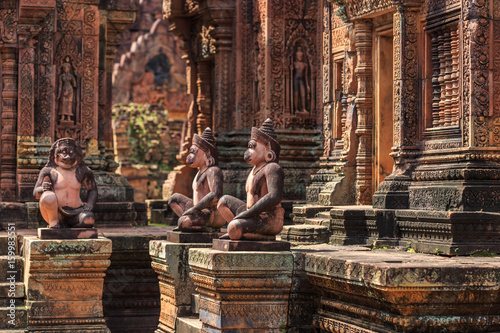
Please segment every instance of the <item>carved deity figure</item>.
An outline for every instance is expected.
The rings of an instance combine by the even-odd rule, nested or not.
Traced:
[[[186,162],[189,167],[200,169],[192,182],[193,194],[193,199],[178,193],[173,194],[168,203],[174,212],[180,217],[178,221],[178,227],[173,231],[205,231],[206,227],[215,228],[219,228],[226,224],[224,220],[216,209],[217,203],[223,192],[223,177],[222,172],[218,165],[218,150],[211,129],[207,127],[201,136],[195,134],[193,138],[193,143],[189,150]]]
[[[308,112],[307,107],[308,103],[308,99],[311,91],[308,78],[309,72],[309,66],[305,59],[304,52],[300,45],[295,52],[295,59],[293,63],[293,90],[294,106],[295,114]]]
[[[73,138],[63,138],[56,141],[51,147],[49,154],[49,161],[41,171],[34,189],[34,195],[36,199],[39,199],[40,209],[43,219],[48,223],[50,228],[70,227],[81,228],[88,228],[92,227],[95,221],[93,211],[97,199],[98,193],[97,188],[92,171],[85,165],[82,150],[79,144]],[[87,203],[83,203],[80,197],[80,191],[83,183],[87,191]]]
[[[73,116],[74,94],[74,90],[77,86],[75,76],[71,72],[71,65],[68,61],[62,64],[62,72],[59,77],[58,99],[59,101],[59,113],[61,121],[71,121],[71,117]]]
[[[253,127],[247,150],[244,155],[245,161],[254,166],[249,175],[246,183],[247,203],[228,195],[223,196],[218,202],[218,209],[225,220],[229,222],[227,233],[220,238],[226,239],[239,240],[274,240],[276,235],[282,231],[284,220],[284,210],[281,206],[284,182],[284,173],[278,163],[280,150],[280,146],[276,139],[273,122],[268,118],[260,128]]]

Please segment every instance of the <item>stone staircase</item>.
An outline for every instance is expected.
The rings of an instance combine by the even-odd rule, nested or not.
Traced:
[[[19,246],[18,248],[17,238],[14,246],[16,255],[9,257],[9,245],[9,236],[5,230],[0,233],[0,253],[4,255],[0,255],[0,332],[11,333],[16,333],[27,332],[27,312],[25,304],[25,286],[23,281],[24,265],[23,259],[19,254]]]
[[[331,232],[331,220],[330,211],[333,206],[308,205],[293,207],[293,219],[294,225],[284,226],[281,236],[281,240],[290,242],[293,245],[302,245],[328,243]]]
[[[188,317],[178,317],[176,320],[176,333],[200,333],[202,328],[202,323],[199,318],[199,294],[192,294],[191,299],[191,309],[192,315]]]

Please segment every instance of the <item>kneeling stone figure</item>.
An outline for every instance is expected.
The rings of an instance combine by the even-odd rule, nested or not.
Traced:
[[[88,228],[93,227],[95,221],[93,211],[97,199],[98,193],[96,184],[93,173],[85,164],[82,150],[79,144],[73,138],[62,138],[52,144],[49,154],[49,160],[45,167],[40,171],[38,179],[34,189],[34,195],[36,199],[39,199],[40,209],[43,219],[49,224],[49,228],[73,227],[76,228]],[[87,203],[83,203],[80,197],[80,191],[83,183],[87,191]]]
[[[229,222],[227,234],[223,235],[221,239],[242,240],[275,240],[275,236],[282,231],[284,220],[284,210],[281,206],[284,182],[284,173],[279,164],[280,145],[276,139],[272,120],[267,119],[260,128],[252,127],[251,138],[248,144],[248,149],[243,156],[247,163],[254,165],[247,179],[246,185],[247,203],[228,195],[223,196],[218,202],[218,209],[225,220]]]
[[[168,203],[174,212],[180,217],[178,221],[178,227],[173,231],[206,231],[206,227],[219,228],[226,223],[217,210],[217,203],[223,192],[223,177],[222,172],[218,165],[218,152],[212,132],[210,128],[206,128],[201,136],[195,134],[186,160],[187,166],[200,169],[192,182],[193,194],[193,199],[178,193],[173,194]]]

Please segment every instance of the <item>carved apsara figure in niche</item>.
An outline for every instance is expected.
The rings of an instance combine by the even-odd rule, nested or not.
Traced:
[[[238,240],[274,240],[276,235],[282,231],[284,220],[284,210],[281,206],[284,182],[284,173],[279,164],[280,146],[276,139],[273,122],[268,118],[260,128],[253,127],[247,150],[244,155],[245,161],[254,166],[249,175],[246,183],[247,203],[228,195],[223,196],[218,202],[218,209],[225,220],[229,222],[227,233],[220,238]]]
[[[48,223],[50,228],[70,227],[79,228],[88,228],[92,227],[95,221],[93,211],[97,199],[98,193],[96,184],[93,173],[85,164],[82,150],[80,146],[74,139],[68,138],[63,138],[56,141],[51,147],[49,154],[49,161],[40,173],[34,189],[34,195],[36,199],[39,199],[40,209],[43,219]],[[87,191],[87,203],[83,203],[80,197],[80,191],[83,183]]]
[[[180,217],[178,221],[178,227],[173,231],[205,231],[206,227],[215,228],[220,228],[226,223],[217,210],[217,203],[223,192],[223,177],[222,172],[218,165],[218,152],[212,132],[210,128],[206,128],[201,136],[195,134],[186,160],[187,166],[200,169],[192,182],[193,194],[193,199],[178,193],[173,194],[168,203],[174,212]]]
[[[308,107],[311,90],[309,82],[309,72],[310,70],[309,65],[306,60],[304,52],[302,47],[298,46],[294,56],[293,67],[293,94],[294,108],[295,114],[303,114],[308,113]]]
[[[74,90],[77,86],[76,80],[75,76],[71,72],[71,65],[68,61],[62,64],[62,72],[59,77],[58,99],[59,101],[59,115],[61,121],[71,121],[71,117],[73,116],[74,94]]]

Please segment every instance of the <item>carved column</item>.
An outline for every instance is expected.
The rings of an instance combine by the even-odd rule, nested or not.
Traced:
[[[212,78],[211,71],[212,69],[211,62],[206,60],[202,60],[197,63],[198,74],[197,72],[197,82],[198,92],[197,96],[198,110],[199,112],[196,121],[198,134],[200,135],[206,127],[212,127]]]
[[[20,25],[18,30],[19,36],[18,93],[18,108],[17,139],[18,143],[17,150],[17,199],[23,201],[31,199],[33,186],[36,180],[39,169],[37,163],[24,157],[28,157],[33,149],[28,149],[36,146],[34,137],[35,133],[35,50],[34,46],[36,41],[35,36],[39,33],[40,29],[32,25],[26,24]]]
[[[214,33],[216,52],[214,73],[215,77],[214,111],[217,116],[214,118],[214,131],[226,131],[230,130],[234,122],[234,108],[231,104],[233,94],[233,90],[231,86],[231,82],[232,46],[232,39],[233,31],[230,20],[216,21],[220,25],[216,27]]]
[[[393,27],[394,38],[393,42],[394,54],[393,81],[394,89],[393,96],[394,104],[393,151],[391,155],[395,161],[394,171],[380,185],[373,199],[373,207],[378,208],[408,208],[409,202],[409,194],[408,189],[411,179],[411,172],[415,162],[415,158],[419,152],[418,143],[418,66],[417,57],[418,53],[417,46],[417,23],[418,7],[411,7],[399,6],[394,14]]]
[[[371,204],[372,200],[372,142],[373,122],[372,109],[373,89],[372,78],[373,74],[372,55],[372,25],[370,21],[360,20],[355,23],[355,37],[357,57],[357,65],[355,71],[358,83],[358,87],[356,101],[358,111],[357,126],[356,133],[359,137],[359,141],[356,159],[356,204]]]
[[[1,94],[2,100],[1,111],[1,155],[0,162],[1,166],[0,181],[0,201],[14,201],[16,193],[16,150],[17,110],[18,68],[16,59],[17,27],[17,12],[13,9],[0,10],[0,28],[2,26],[0,38],[0,51],[2,71],[2,89]]]

